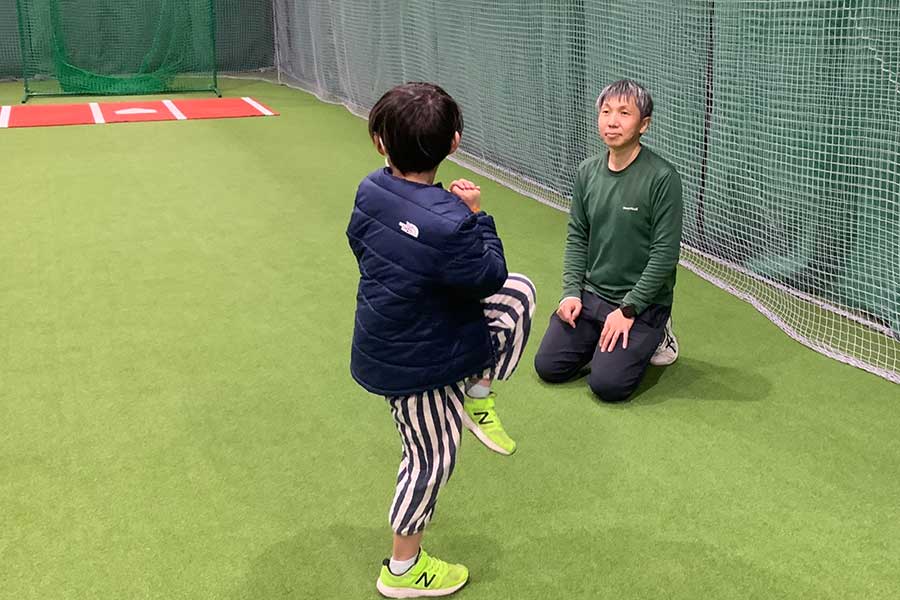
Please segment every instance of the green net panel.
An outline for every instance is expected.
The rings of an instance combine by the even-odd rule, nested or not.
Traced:
[[[0,80],[21,76],[21,61],[15,0],[0,0]]]
[[[398,0],[274,0],[277,65],[281,79],[363,115],[387,88],[407,80],[438,81],[460,102],[467,122],[458,161],[536,199],[567,211],[575,169],[581,160],[601,150],[593,103],[603,84],[628,76],[648,86],[658,106],[646,142],[677,166],[684,180],[685,226],[682,264],[749,302],[798,341],[826,354],[900,383],[900,3],[896,0],[468,0],[421,2]],[[676,303],[692,301],[676,291]],[[565,232],[558,231],[561,250]]]
[[[255,74],[272,69],[274,65],[274,53],[272,0],[215,0],[214,4],[217,23],[216,34],[216,53],[218,74]],[[22,79],[23,70],[17,13],[17,0],[0,0],[0,79]],[[109,0],[84,0],[80,6],[84,9],[98,2],[102,3]]]
[[[113,95],[163,93],[194,91],[216,91],[215,11],[211,0],[42,0],[18,0],[18,18],[26,97],[40,95]]]

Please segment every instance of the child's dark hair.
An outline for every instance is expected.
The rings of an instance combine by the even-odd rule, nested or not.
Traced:
[[[451,96],[437,85],[420,82],[411,82],[392,88],[379,99],[369,114],[369,137],[379,137],[393,165],[403,174],[432,171],[450,153],[455,133],[463,131],[463,121],[460,109]]]

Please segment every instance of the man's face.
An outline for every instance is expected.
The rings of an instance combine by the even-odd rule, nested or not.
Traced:
[[[638,108],[633,98],[619,97],[615,98],[609,98],[601,105],[598,117],[598,130],[605,144],[611,149],[623,148],[638,142],[641,134],[645,132],[650,122],[650,117],[641,118]]]

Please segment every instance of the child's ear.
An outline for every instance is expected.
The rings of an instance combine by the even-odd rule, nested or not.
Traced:
[[[381,139],[379,135],[373,135],[372,140],[375,146],[377,151],[383,156],[387,156],[385,148]]]
[[[449,154],[453,154],[458,148],[460,144],[461,138],[461,134],[457,131],[454,135]]]

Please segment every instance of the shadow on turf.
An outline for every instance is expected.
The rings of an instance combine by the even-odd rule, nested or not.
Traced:
[[[656,404],[675,399],[705,401],[726,401],[749,402],[760,401],[768,398],[772,385],[768,380],[755,372],[708,362],[693,358],[683,357],[668,367],[651,367],[631,400],[631,404],[648,405]]]
[[[373,554],[372,549],[389,547],[389,539],[383,528],[335,525],[330,527],[312,527],[268,547],[258,556],[246,574],[244,584],[230,596],[234,599],[264,599],[268,600],[310,598],[364,598],[377,595],[374,586],[380,567],[380,556]]]
[[[724,544],[727,535],[715,529],[702,530],[700,535],[685,533],[674,535],[661,534],[651,520],[644,521],[643,511],[630,516],[620,515],[629,525],[607,528],[586,523],[583,529],[560,534],[531,538],[532,551],[518,567],[526,572],[554,574],[530,578],[527,582],[530,594],[509,597],[552,599],[607,599],[626,600],[725,599],[822,597],[823,589],[814,582],[808,582],[776,568],[778,561],[774,558],[769,562],[745,558],[746,553],[753,557],[755,550]],[[688,516],[678,516],[693,525]],[[510,585],[524,585],[519,580]]]
[[[603,403],[604,406],[627,408],[634,405],[647,406],[663,403],[668,400],[729,401],[747,402],[763,400],[767,397],[771,388],[771,383],[757,373],[686,357],[682,357],[674,364],[667,367],[650,367],[637,390],[627,401],[616,403]],[[588,393],[586,379],[589,369],[585,369],[577,377],[562,384],[548,384],[537,379],[540,385],[547,388],[576,390]]]
[[[334,525],[330,527],[313,528],[287,538],[267,548],[257,557],[246,576],[244,584],[231,595],[231,599],[262,600],[312,598],[325,600],[333,598],[380,598],[374,586],[384,557],[379,552],[388,553],[390,549],[390,530],[386,527],[366,527],[343,525]],[[500,571],[494,564],[501,554],[498,543],[490,536],[467,533],[455,533],[439,526],[429,529],[423,547],[433,548],[436,555],[452,560],[478,556],[477,571],[472,573],[472,581],[487,582],[496,578]]]

